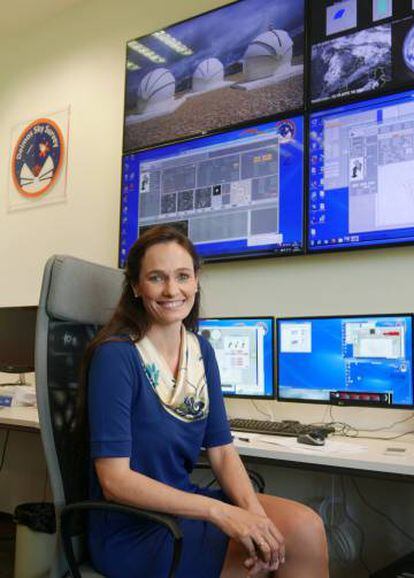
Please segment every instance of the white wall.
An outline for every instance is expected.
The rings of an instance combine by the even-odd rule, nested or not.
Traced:
[[[159,0],[87,0],[17,37],[0,43],[0,190],[0,306],[34,304],[38,300],[43,264],[52,253],[67,253],[110,265],[117,263],[117,247],[123,104],[125,44],[128,39],[217,6],[224,3],[212,0],[175,0],[171,2]],[[413,265],[414,247],[325,255],[209,265],[205,269],[203,283],[206,315],[271,314],[276,316],[291,315],[376,312],[402,312],[414,310]],[[71,105],[67,195],[67,203],[22,212],[8,213],[6,206],[10,136],[11,128],[21,121],[63,108]],[[390,423],[410,414],[385,410],[335,409],[333,417],[366,427]],[[320,419],[327,413],[324,407],[260,402],[259,407],[277,416],[298,417],[305,421]],[[229,403],[231,414],[259,415],[251,402]]]

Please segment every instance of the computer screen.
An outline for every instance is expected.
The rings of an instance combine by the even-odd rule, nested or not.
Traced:
[[[414,6],[411,0],[312,0],[311,21],[311,103],[326,102],[335,98],[384,90],[393,90],[411,85],[414,80]]]
[[[279,400],[355,405],[365,405],[407,408],[414,406],[413,375],[413,345],[412,336],[413,326],[411,314],[375,315],[332,317],[293,318],[277,320],[277,396]]]
[[[27,307],[4,307],[0,308],[0,372],[21,373],[34,371],[34,354],[37,307],[33,306]]]
[[[414,90],[352,104],[312,114],[310,120],[310,159],[308,221],[308,251],[335,250],[346,248],[411,243],[414,239]]]
[[[251,256],[299,253],[303,250],[303,117],[296,117],[240,129],[124,156],[123,163],[119,264],[124,266],[129,249],[142,230],[156,224],[175,224],[195,243],[198,252],[206,260]]]
[[[303,104],[304,20],[304,0],[280,0],[273,2],[266,0],[241,0],[131,41],[127,45],[124,139],[124,152],[145,148],[239,125],[301,108]]]
[[[199,333],[209,340],[214,349],[220,372],[222,391],[225,396],[233,397],[264,398],[274,398],[274,381],[273,377],[274,359],[274,318],[261,317],[259,318],[217,318],[201,319],[199,325]]]

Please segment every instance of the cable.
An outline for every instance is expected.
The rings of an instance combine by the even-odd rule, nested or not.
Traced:
[[[345,517],[356,527],[360,535],[360,542],[358,555],[360,563],[367,572],[369,577],[372,573],[368,565],[365,561],[364,557],[365,541],[365,534],[364,530],[360,524],[351,516],[348,510],[347,498],[346,491],[345,481],[344,476],[340,476],[340,478],[344,508]]]
[[[263,415],[268,419],[271,421],[273,421],[273,416],[271,413],[270,415],[259,408],[256,403],[252,398],[251,401],[253,405],[258,412]]]
[[[2,452],[0,460],[0,471],[1,471],[4,465],[6,452],[8,443],[10,430],[6,430],[5,436],[5,440],[3,446]]]
[[[366,498],[353,478],[350,479],[360,499],[364,504],[364,505],[370,509],[375,513],[383,517],[408,540],[414,543],[414,537],[409,534],[402,528],[389,516],[384,512],[380,510],[371,504]]]
[[[380,428],[357,428],[345,422],[335,421],[333,414],[333,406],[329,405],[329,416],[331,420],[330,422],[317,422],[312,425],[331,426],[335,428],[335,435],[363,439],[381,440],[385,441],[397,439],[414,433],[414,430],[412,430],[398,434],[394,436],[383,437],[362,435],[360,434],[368,431],[368,433],[385,431],[386,430],[390,430],[399,424],[407,422],[414,418],[414,413],[403,419],[394,422],[387,426],[384,426]]]
[[[393,424],[379,428],[369,429],[365,428],[361,428],[361,431],[370,432],[380,431],[392,429],[394,426],[405,422],[410,420],[414,418],[414,414],[413,412],[410,416],[392,423]]]
[[[366,439],[379,440],[386,441],[398,439],[408,435],[414,434],[414,430],[409,430],[411,431],[403,432],[403,433],[392,436],[385,437],[375,436],[369,436],[359,435],[359,433],[356,435],[349,435],[345,437],[351,437],[361,439]]]

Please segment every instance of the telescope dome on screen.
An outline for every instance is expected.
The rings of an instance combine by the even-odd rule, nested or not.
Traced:
[[[124,143],[124,152],[141,149],[223,129],[299,109],[303,104],[304,27],[304,0],[280,0],[273,2],[266,0],[239,0],[239,1],[130,41],[127,45]]]

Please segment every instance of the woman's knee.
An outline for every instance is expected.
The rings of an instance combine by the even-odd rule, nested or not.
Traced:
[[[320,516],[313,510],[309,507],[298,502],[265,496],[262,502],[266,510],[267,514],[284,535],[287,548],[292,549],[300,548],[303,552],[320,550],[323,556],[326,552],[326,537],[324,525]]]
[[[307,557],[318,558],[321,560],[327,559],[327,544],[324,524],[320,516],[310,508],[301,504],[292,519],[290,530],[286,538],[287,551],[293,551]]]

